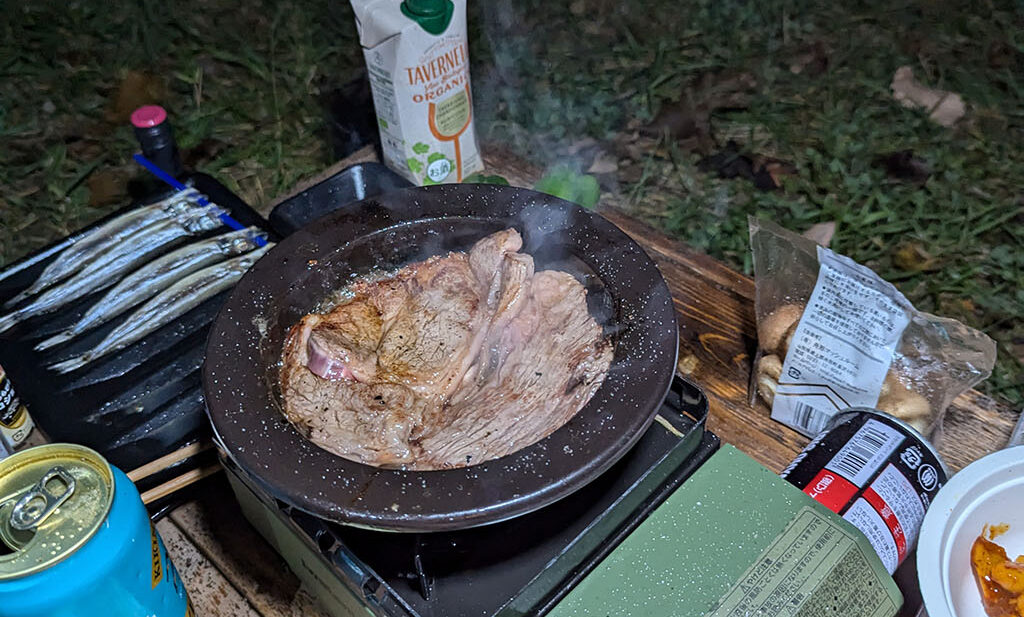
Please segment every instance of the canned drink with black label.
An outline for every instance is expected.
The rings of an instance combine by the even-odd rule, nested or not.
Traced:
[[[866,408],[852,408],[835,416],[780,475],[810,496],[860,529],[869,540],[891,575],[913,548],[926,511],[949,475],[938,453],[917,431],[902,421],[877,410]]]
[[[12,451],[26,439],[31,432],[34,426],[31,416],[16,394],[10,380],[1,366],[0,368],[0,445],[5,446],[8,451]]]
[[[67,444],[54,444],[23,450],[0,462],[0,615],[7,617],[184,617],[193,615],[184,586],[148,516],[137,490],[127,476],[89,448]]]

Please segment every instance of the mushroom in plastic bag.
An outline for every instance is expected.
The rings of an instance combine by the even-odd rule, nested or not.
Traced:
[[[954,398],[987,377],[995,365],[996,343],[984,334],[957,321],[917,311],[895,287],[864,266],[770,222],[751,218],[749,223],[755,276],[755,305],[759,343],[751,389],[751,403],[757,395],[773,408],[771,417],[810,437],[818,433],[832,416],[849,407],[872,407],[897,417],[932,439],[940,430],[943,413]]]

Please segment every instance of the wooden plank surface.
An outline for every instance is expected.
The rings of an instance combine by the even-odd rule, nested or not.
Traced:
[[[268,617],[282,615],[302,614],[311,617],[325,617],[326,613],[317,608],[308,593],[303,590],[297,577],[290,571],[285,562],[244,519],[225,478],[221,476],[203,485],[200,498],[175,509],[169,517],[197,550],[217,568],[262,616]]]
[[[177,525],[168,519],[162,519],[156,526],[171,559],[181,576],[197,615],[220,615],[236,617],[263,617],[240,592],[208,558],[202,554]]]

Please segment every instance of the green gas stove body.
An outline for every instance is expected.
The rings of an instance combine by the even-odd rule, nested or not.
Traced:
[[[294,509],[266,494],[228,459],[224,459],[229,479],[246,517],[282,556],[332,617],[365,616],[385,617],[654,616],[677,617],[803,616],[892,617],[903,600],[869,543],[856,529],[731,446],[718,449],[718,438],[703,429],[708,405],[699,389],[678,379],[667,403],[637,446],[598,480],[553,505],[506,522],[458,532],[403,534],[364,530],[330,523]]]

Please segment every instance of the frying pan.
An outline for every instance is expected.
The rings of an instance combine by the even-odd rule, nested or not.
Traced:
[[[573,492],[597,477],[630,449],[648,427],[668,391],[674,371],[678,341],[672,298],[659,270],[639,246],[603,217],[559,198],[520,188],[484,185],[440,185],[393,192],[346,206],[291,234],[262,258],[239,282],[211,328],[203,373],[207,410],[223,453],[269,495],[311,514],[340,523],[380,530],[413,532],[451,530],[493,523],[533,511]],[[390,269],[453,250],[468,250],[480,237],[513,226],[524,236],[524,251],[534,256],[538,269],[560,269],[572,273],[588,288],[588,308],[615,346],[613,361],[604,383],[575,417],[551,435],[513,454],[466,468],[435,471],[405,471],[368,466],[333,455],[305,439],[282,415],[278,375],[280,354],[288,329],[332,294],[362,274]]]

